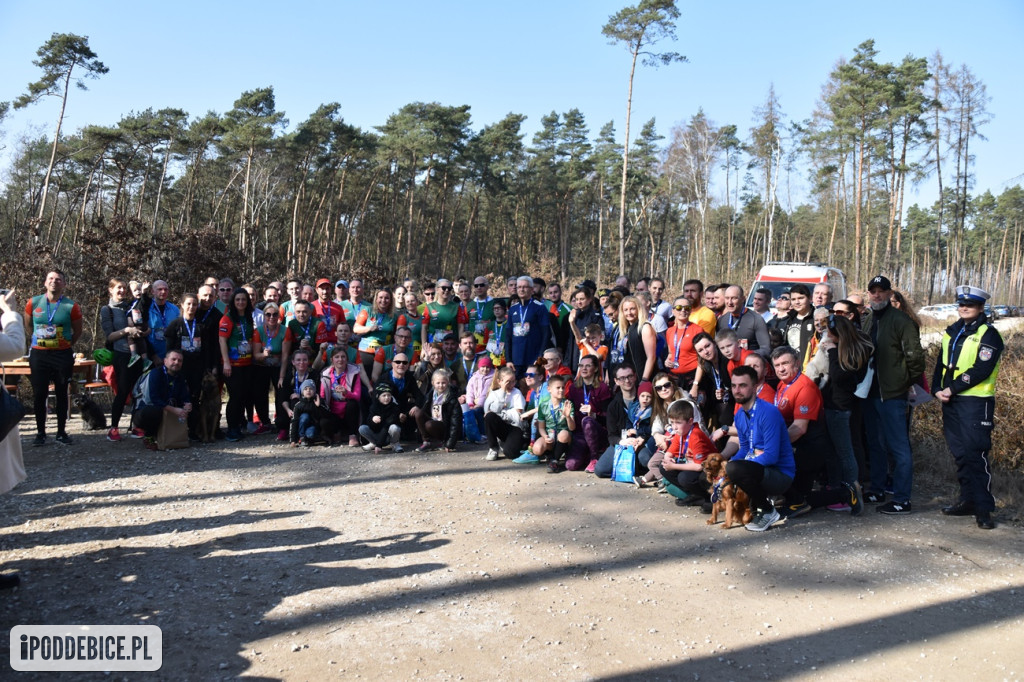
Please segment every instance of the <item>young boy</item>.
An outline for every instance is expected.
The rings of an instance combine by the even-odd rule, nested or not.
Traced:
[[[492,308],[493,319],[486,322],[486,327],[482,336],[483,348],[478,344],[477,353],[485,351],[490,354],[492,362],[495,367],[502,367],[506,362],[505,352],[511,332],[511,327],[508,323],[506,303],[501,299],[494,299]]]
[[[707,501],[707,485],[703,475],[703,463],[707,456],[718,451],[714,444],[695,422],[693,404],[686,400],[677,400],[670,405],[667,414],[672,434],[661,466],[666,491],[678,499],[677,504],[691,504]]]
[[[533,453],[538,459],[548,451],[552,452],[548,464],[548,473],[558,473],[564,469],[564,461],[570,449],[575,423],[573,406],[571,401],[565,399],[566,376],[562,375],[553,375],[547,382],[548,394],[540,399],[537,409],[537,418],[538,436],[533,445]]]
[[[359,434],[369,442],[363,448],[367,451],[373,450],[375,454],[379,454],[383,448],[390,444],[396,453],[403,451],[399,443],[401,432],[399,421],[400,408],[394,400],[391,387],[385,383],[379,383],[374,390],[376,398],[370,408],[367,422],[359,427]]]
[[[723,356],[729,360],[728,365],[728,370],[730,374],[736,367],[744,365],[745,358],[754,352],[740,346],[736,332],[730,329],[725,329],[718,332],[715,338],[715,342]]]
[[[320,431],[319,425],[320,403],[320,398],[316,390],[316,385],[312,380],[308,379],[301,384],[300,391],[300,397],[293,409],[290,438],[291,447],[298,447],[299,443],[307,447],[319,439]]]

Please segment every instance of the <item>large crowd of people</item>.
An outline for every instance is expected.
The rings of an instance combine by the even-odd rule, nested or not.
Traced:
[[[687,280],[671,301],[660,277],[633,282],[621,275],[608,289],[584,279],[563,299],[562,286],[524,275],[493,284],[487,277],[411,281],[367,295],[360,279],[272,282],[261,290],[217,276],[172,300],[170,283],[109,280],[109,303],[100,310],[101,342],[109,352],[114,395],[108,441],[120,442],[127,402],[135,392],[126,433],[154,448],[163,410],[187,422],[190,439],[197,440],[204,407],[216,410],[217,436],[232,442],[264,435],[295,446],[329,445],[401,452],[405,443],[419,452],[486,444],[488,462],[502,457],[555,474],[570,470],[609,478],[629,453],[633,484],[709,512],[715,492],[701,470],[705,457],[718,452],[726,459],[729,480],[749,495],[753,516],[745,528],[754,532],[819,509],[859,514],[867,503],[888,516],[912,511],[913,469],[908,396],[933,394],[942,402],[947,439],[956,458],[962,496],[943,513],[975,516],[979,528],[993,528],[988,462],[994,392],[1002,341],[982,312],[987,293],[969,286],[958,289],[961,320],[947,330],[939,363],[928,382],[917,319],[886,276],[871,279],[865,293],[834,300],[829,284],[796,284],[775,298],[767,288],[754,292],[749,309],[743,286]],[[46,445],[46,386],[56,384],[56,441],[68,445],[66,387],[71,378],[72,348],[82,333],[82,311],[65,293],[65,275],[55,270],[25,306],[37,432],[33,445]],[[223,431],[218,405],[226,389]]]

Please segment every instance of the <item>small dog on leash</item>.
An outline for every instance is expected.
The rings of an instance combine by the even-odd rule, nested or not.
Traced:
[[[73,405],[79,409],[82,419],[90,430],[103,430],[107,429],[107,421],[104,413],[101,407],[85,393],[79,393],[73,396],[72,401]]]
[[[719,454],[715,453],[706,457],[703,467],[707,480],[712,486],[712,499],[713,505],[711,518],[706,521],[709,526],[717,523],[719,513],[724,510],[725,518],[723,526],[726,530],[739,523],[745,524],[751,521],[752,514],[747,493],[729,480],[726,470],[726,460]]]
[[[211,372],[206,372],[201,380],[198,430],[200,439],[205,443],[212,443],[220,421],[222,398],[219,384],[215,375]]]

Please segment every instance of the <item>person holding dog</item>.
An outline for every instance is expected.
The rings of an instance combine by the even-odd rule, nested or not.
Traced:
[[[740,448],[727,464],[727,476],[749,496],[754,518],[745,526],[749,531],[764,532],[782,518],[769,498],[788,491],[796,472],[792,448],[785,420],[776,406],[756,397],[757,374],[754,369],[744,365],[734,369],[731,377],[732,392],[741,409],[736,414],[733,426],[717,429],[710,436],[714,441],[726,435],[736,435]]]
[[[941,344],[941,351],[933,374],[932,387],[935,396],[942,404],[944,437],[956,463],[960,490],[958,502],[942,508],[942,513],[948,516],[963,516],[974,515],[979,528],[987,530],[996,527],[991,515],[995,508],[991,487],[989,456],[995,399],[995,387],[999,372],[1000,359],[1004,346],[1001,336],[994,326],[989,323],[984,312],[985,302],[991,297],[988,292],[973,286],[960,286],[956,288],[959,320],[945,330]]]

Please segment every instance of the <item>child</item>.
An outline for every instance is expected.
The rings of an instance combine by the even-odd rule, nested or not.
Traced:
[[[591,355],[597,356],[599,360],[597,371],[597,376],[604,377],[604,369],[608,355],[608,347],[603,343],[605,334],[604,328],[601,324],[593,323],[586,326],[581,337],[579,330],[574,323],[576,309],[570,313],[570,326],[576,339],[576,343],[579,350],[579,357],[582,358]]]
[[[126,314],[128,326],[137,327],[143,327],[144,316],[143,310],[147,309],[150,299],[147,292],[149,283],[132,280],[129,284],[134,298]],[[134,337],[128,336],[128,342],[130,357],[128,367],[134,366],[142,358],[137,351],[137,344]],[[147,357],[144,367],[146,370],[152,364]]]
[[[728,372],[731,374],[736,367],[743,365],[747,357],[754,352],[741,347],[737,334],[732,329],[724,329],[716,335],[715,341],[722,355],[728,359]]]
[[[422,443],[415,451],[423,453],[433,448],[432,441],[442,441],[445,452],[453,452],[459,439],[462,423],[462,415],[457,395],[451,389],[451,371],[445,367],[434,371],[431,377],[432,390],[427,393],[424,402],[416,416],[416,423],[422,439]]]
[[[307,447],[311,445],[318,439],[320,434],[319,417],[321,410],[320,398],[316,390],[316,385],[312,380],[308,379],[301,384],[300,391],[300,397],[292,410],[293,414],[291,421],[290,443],[292,447],[297,447],[301,443]]]
[[[484,403],[495,375],[494,368],[491,358],[485,355],[479,358],[476,369],[468,379],[463,407],[464,433],[468,441],[481,444],[487,442],[486,437],[481,437],[485,430],[484,425]]]
[[[533,445],[533,453],[538,459],[548,451],[552,451],[548,464],[548,473],[558,473],[564,469],[563,463],[570,449],[575,423],[573,404],[565,398],[566,376],[557,374],[547,379],[548,394],[540,399],[537,409],[537,417],[538,436]]]
[[[691,504],[707,501],[707,487],[702,468],[707,455],[717,452],[714,444],[695,422],[693,404],[686,400],[677,400],[669,406],[668,417],[672,435],[665,452],[661,467],[666,492],[678,498],[677,504]]]
[[[506,362],[505,350],[507,346],[511,332],[511,327],[508,323],[507,316],[507,309],[505,301],[501,299],[494,299],[492,310],[495,318],[487,322],[483,336],[485,340],[483,349],[478,348],[478,352],[485,350],[490,356],[493,363],[496,367],[503,366]]]
[[[403,451],[399,443],[401,432],[399,421],[400,407],[394,400],[391,386],[386,383],[379,383],[374,390],[376,399],[370,408],[367,422],[359,427],[358,433],[369,442],[363,448],[367,451],[373,450],[375,454],[379,454],[383,448],[390,444],[396,453]]]

